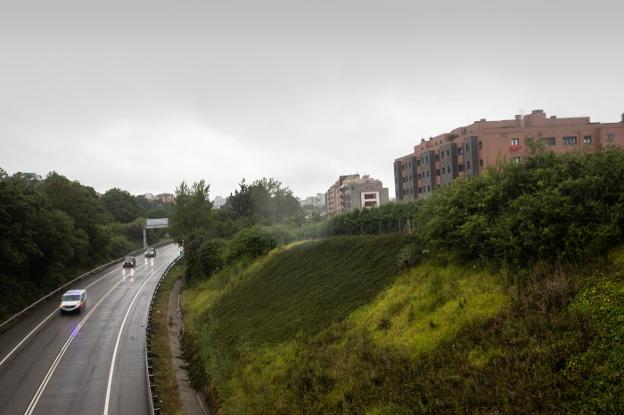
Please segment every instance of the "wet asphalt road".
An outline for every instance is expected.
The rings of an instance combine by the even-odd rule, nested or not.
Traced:
[[[91,414],[148,414],[147,384],[144,358],[145,338],[145,327],[150,299],[159,279],[167,266],[179,255],[179,248],[172,244],[158,248],[156,258],[146,258],[138,254],[136,267],[123,269],[120,264],[114,265],[77,283],[73,288],[87,288],[87,307],[81,314],[61,315],[58,311],[59,298],[44,303],[0,336],[0,414]],[[115,364],[111,372],[114,354]]]

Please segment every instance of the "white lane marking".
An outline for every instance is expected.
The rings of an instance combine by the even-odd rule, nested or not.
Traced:
[[[163,268],[163,266],[168,265],[168,262],[155,269],[150,276],[143,283],[133,298],[126,312],[118,333],[118,334],[114,348],[108,380],[106,394],[104,409],[103,414],[108,415],[110,398],[112,382],[114,371],[115,363],[121,336],[127,319],[130,311],[135,301],[138,297],[144,287],[149,281],[159,270]]]
[[[99,306],[106,297],[111,294],[113,290],[124,281],[120,280],[102,297],[83,319],[74,330],[53,362],[44,379],[38,388],[29,405],[24,414],[25,415],[32,415],[47,385],[51,379],[63,356],[78,333],[80,329]],[[153,272],[148,279],[149,280],[154,274]],[[141,286],[140,291],[143,286]]]
[[[27,340],[43,325],[53,316],[58,313],[58,308],[57,308],[40,322],[36,327],[32,330],[11,350],[0,362],[0,367],[10,358],[12,354],[20,348],[23,343]],[[85,289],[87,289],[94,285],[101,280],[111,274],[118,270],[115,268],[102,276],[95,281],[88,285]]]
[[[122,283],[121,279],[104,295],[81,321],[78,326],[74,330],[59,352],[38,388],[24,414],[28,415],[32,414],[38,402],[61,359],[77,334],[80,329],[108,295],[111,294],[114,289]]]
[[[28,340],[31,336],[53,316],[59,311],[56,309],[46,317],[32,330],[0,361],[0,367]],[[109,275],[113,273],[119,269],[115,268],[114,269],[105,274],[101,277],[87,286],[85,289],[87,289],[94,285]],[[125,268],[122,268],[123,272],[122,272],[125,276]]]

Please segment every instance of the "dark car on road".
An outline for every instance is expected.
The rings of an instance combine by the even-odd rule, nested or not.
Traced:
[[[124,260],[123,265],[124,269],[126,267],[134,267],[136,264],[136,260],[134,256],[127,256]]]
[[[155,257],[156,255],[156,249],[154,248],[148,248],[145,253],[145,257]]]

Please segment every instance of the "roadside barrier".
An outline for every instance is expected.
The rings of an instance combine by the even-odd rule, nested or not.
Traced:
[[[182,253],[170,263],[161,276],[152,295],[149,307],[147,324],[146,325],[145,350],[145,361],[147,385],[147,389],[149,401],[150,415],[160,415],[160,402],[155,390],[154,371],[151,348],[152,338],[152,320],[155,298],[170,270],[182,259],[184,254]]]
[[[59,294],[62,291],[73,284],[110,266],[120,262],[128,255],[135,255],[145,251],[141,248],[130,253],[98,267],[81,275],[61,286],[25,308],[0,324],[0,333],[4,331],[10,327],[10,325],[16,322],[39,304],[52,297]],[[171,240],[166,240],[153,245],[156,247],[162,246],[171,243]]]

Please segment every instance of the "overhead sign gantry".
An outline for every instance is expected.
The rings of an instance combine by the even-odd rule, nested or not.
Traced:
[[[145,250],[147,248],[146,233],[146,229],[168,228],[168,218],[156,218],[154,219],[146,219],[146,224],[144,228],[143,229],[143,246]]]

